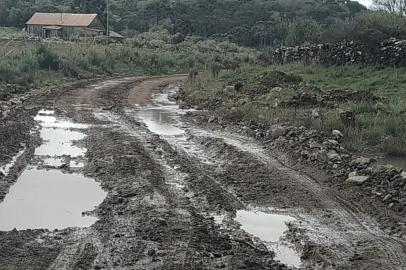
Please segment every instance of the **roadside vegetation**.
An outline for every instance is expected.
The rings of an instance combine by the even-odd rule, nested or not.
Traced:
[[[230,71],[221,72],[218,79],[213,76],[211,72],[205,72],[190,80],[181,94],[188,103],[216,111],[228,120],[269,126],[273,124],[291,124],[330,132],[335,129],[340,130],[344,135],[344,143],[350,150],[362,152],[382,152],[388,155],[406,156],[406,83],[406,68],[397,68],[362,66],[336,66],[306,65],[302,63],[285,65],[276,65],[268,67],[256,66],[244,66],[236,72]]]
[[[254,61],[257,53],[253,50],[243,48],[229,42],[219,42],[191,37],[175,44],[172,42],[175,37],[164,31],[152,33],[147,33],[136,38],[127,40],[122,44],[111,44],[105,47],[105,40],[79,40],[75,42],[68,42],[60,40],[36,41],[29,41],[6,39],[0,41],[0,100],[5,99],[14,93],[4,85],[18,85],[21,92],[26,88],[39,87],[44,85],[71,80],[91,78],[98,76],[111,76],[115,74],[128,75],[153,74],[187,73],[192,69],[199,69],[218,66],[232,68],[236,68],[242,64]],[[9,29],[5,34],[12,35]]]

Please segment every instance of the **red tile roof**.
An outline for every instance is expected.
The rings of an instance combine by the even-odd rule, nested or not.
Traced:
[[[31,18],[26,24],[29,25],[43,25],[64,26],[88,27],[97,17],[97,14],[82,14],[60,13],[35,13]]]

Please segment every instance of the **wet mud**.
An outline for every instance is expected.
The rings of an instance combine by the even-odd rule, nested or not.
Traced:
[[[128,78],[110,80],[47,95],[23,105],[25,122],[14,142],[10,137],[5,145],[10,148],[7,158],[1,159],[0,214],[0,269],[288,269],[406,269],[405,243],[403,239],[390,236],[382,230],[376,220],[361,210],[356,211],[342,202],[331,188],[318,179],[288,166],[259,142],[221,127],[208,128],[195,121],[193,110],[181,110],[172,98],[185,76],[177,75],[164,77]],[[23,216],[19,204],[32,196],[39,208]],[[39,220],[58,222],[34,223],[40,213],[47,216]],[[58,199],[71,208],[66,211],[57,204]],[[55,213],[46,213],[47,203],[54,206]],[[27,185],[39,180],[40,184],[33,189]],[[8,132],[12,133],[13,125],[9,123]],[[6,216],[10,224],[1,221]],[[36,201],[33,193],[42,199]],[[71,213],[76,213],[73,222]]]

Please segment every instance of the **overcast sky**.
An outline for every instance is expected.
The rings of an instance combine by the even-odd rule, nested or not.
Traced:
[[[364,5],[368,7],[372,4],[372,0],[356,0],[359,2]]]

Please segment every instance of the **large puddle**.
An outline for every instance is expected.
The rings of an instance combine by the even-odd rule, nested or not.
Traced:
[[[150,108],[146,110],[141,110],[136,113],[143,121],[151,132],[160,135],[165,135],[169,136],[180,135],[185,132],[181,129],[176,127],[174,118],[171,112],[164,110],[156,108]]]
[[[30,168],[23,172],[18,181],[10,190],[3,203],[0,204],[0,231],[8,231],[15,228],[19,230],[30,229],[61,229],[69,227],[86,227],[92,225],[98,218],[87,216],[83,216],[82,212],[86,210],[91,210],[105,199],[105,194],[100,190],[100,186],[94,181],[79,174],[65,174],[57,170],[39,170]]]
[[[52,170],[46,170],[37,165],[31,165],[24,171],[15,184],[11,187],[9,192],[0,206],[0,231],[31,229],[61,229],[69,227],[86,227],[93,224],[98,218],[83,215],[83,212],[92,210],[103,201],[106,195],[97,182],[78,173],[65,173],[55,168],[63,165],[67,168],[72,167],[78,168],[83,165],[82,160],[87,149],[77,146],[76,142],[86,137],[83,131],[87,126],[56,117],[53,111],[40,111],[36,118],[41,127],[40,134],[44,143],[35,150],[35,159],[39,160],[45,165],[50,166]]]
[[[288,230],[287,224],[297,220],[287,215],[277,214],[273,214],[255,210],[250,211],[244,210],[238,210],[234,218],[229,214],[216,215],[211,215],[214,219],[215,223],[221,226],[225,226],[233,230],[235,229],[234,222],[237,222],[242,230],[251,235],[254,243],[264,244],[268,250],[275,252],[275,260],[279,261],[284,264],[290,267],[300,268],[301,266],[300,254],[296,251],[295,247],[284,239],[285,234]],[[233,220],[230,227],[229,222],[231,218]]]
[[[256,211],[238,210],[236,217],[236,221],[240,223],[243,230],[252,235],[262,240],[269,250],[274,250],[277,260],[287,265],[299,268],[301,263],[300,259],[300,255],[296,252],[294,248],[287,243],[281,240],[287,230],[287,223],[295,221],[295,219],[286,215],[272,214]]]
[[[140,107],[133,112],[138,118],[144,122],[150,131],[158,135],[171,136],[181,135],[185,133],[185,131],[178,127],[179,122],[178,119],[181,112],[176,102],[169,100],[168,95],[169,95],[177,91],[177,87],[169,87],[162,93],[157,93],[153,94],[152,99],[152,103],[148,106]]]
[[[126,114],[139,120],[145,124],[149,131],[162,137],[171,145],[176,148],[186,152],[190,155],[195,157],[206,163],[212,163],[212,161],[208,158],[200,147],[194,143],[190,141],[190,136],[187,134],[186,129],[181,123],[180,116],[191,110],[186,110],[180,109],[176,102],[170,99],[169,96],[175,94],[180,88],[176,85],[171,84],[159,92],[152,95],[151,104],[144,106],[138,106],[126,109]]]

